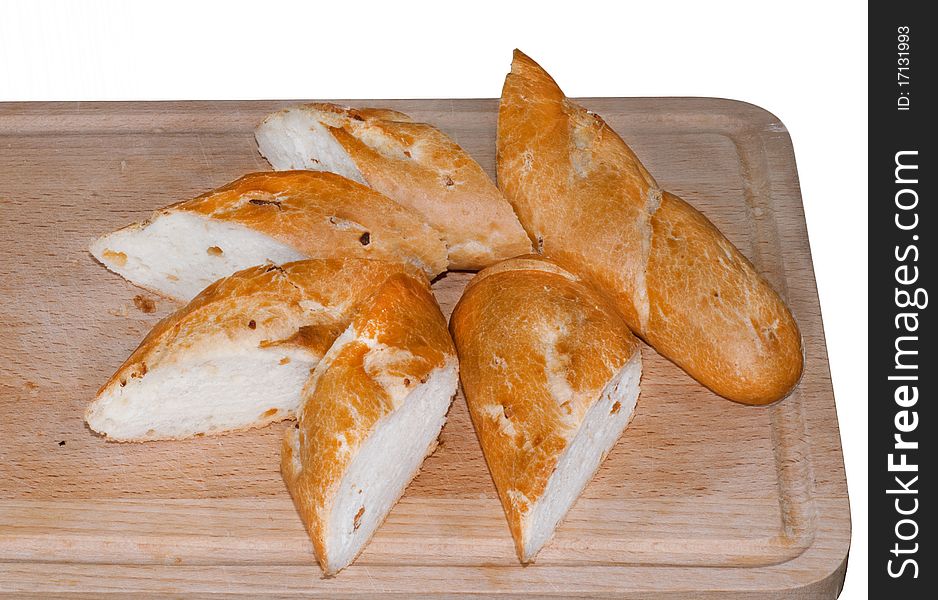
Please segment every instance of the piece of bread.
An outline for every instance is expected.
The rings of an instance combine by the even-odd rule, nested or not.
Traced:
[[[639,394],[641,359],[638,343],[610,301],[570,273],[548,261],[533,256],[506,261],[481,272],[471,282],[454,310],[450,324],[460,361],[460,376],[470,415],[505,512],[521,562],[531,562],[584,489],[629,422]]]
[[[632,331],[711,390],[732,400],[748,404],[767,404],[786,396],[798,382],[804,365],[800,332],[788,308],[752,265],[703,215],[678,197],[662,191],[629,147],[602,119],[566,97],[551,77],[529,57],[516,50],[511,71],[505,82],[500,105],[497,138],[498,183],[541,253],[590,281],[612,297]]]
[[[275,169],[307,169],[331,171],[368,185],[421,215],[442,234],[448,245],[450,269],[476,270],[503,259],[530,252],[531,243],[509,205],[478,163],[449,137],[428,124],[412,122],[406,115],[384,109],[352,109],[331,104],[318,103],[289,108],[268,116],[255,132],[259,150]]]
[[[212,284],[189,303],[156,325],[132,354],[100,390],[84,416],[91,429],[114,441],[141,441],[184,438],[250,428],[293,417],[301,402],[301,392],[312,370],[368,298],[389,278],[411,270],[413,277],[425,278],[421,272],[402,264],[358,259],[324,259],[251,267]]]
[[[423,269],[431,278],[446,269],[446,249],[440,235],[420,216],[370,188],[330,173],[296,171],[253,173],[201,196],[157,210],[148,221],[122,228],[95,241],[90,252],[108,268],[137,285],[178,300],[187,301],[212,282],[242,269],[269,261],[278,263],[309,258],[356,257],[409,263]]]
[[[426,284],[401,274],[387,281],[330,349],[317,367],[304,392],[304,400],[296,428],[288,431],[283,444],[281,466],[283,477],[312,541],[320,565],[327,576],[337,573],[355,559],[416,475],[425,457],[433,451],[457,386],[458,363],[444,317]]]

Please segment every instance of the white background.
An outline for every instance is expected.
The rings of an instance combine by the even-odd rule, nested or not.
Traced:
[[[847,468],[853,518],[853,546],[843,599],[866,598],[867,528],[867,10],[865,2],[662,2],[493,2],[474,0],[459,3],[345,2],[112,2],[26,1],[15,3],[0,0],[0,100],[102,100],[314,98],[497,97],[514,47],[519,47],[546,66],[570,96],[714,96],[745,100],[770,110],[786,124],[794,142],[825,325]]]

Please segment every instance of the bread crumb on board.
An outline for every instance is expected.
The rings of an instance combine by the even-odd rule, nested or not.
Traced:
[[[150,314],[156,311],[156,302],[151,298],[139,294],[133,297],[133,305],[139,310],[144,313]]]

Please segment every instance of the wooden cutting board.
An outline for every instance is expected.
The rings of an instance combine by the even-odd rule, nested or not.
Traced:
[[[141,444],[106,444],[82,423],[85,404],[157,320],[174,310],[171,303],[133,287],[97,264],[86,250],[96,236],[142,218],[158,207],[199,194],[248,172],[270,168],[256,151],[252,131],[263,116],[289,102],[87,103],[0,104],[0,591],[97,596],[108,592],[349,597],[478,595],[645,598],[834,598],[842,586],[850,537],[849,507],[823,331],[791,140],[776,117],[752,105],[717,99],[604,99],[582,101],[622,134],[662,185],[695,204],[746,254],[789,303],[805,337],[806,371],[797,392],[779,404],[762,408],[741,406],[716,397],[646,346],[641,399],[633,422],[534,566],[520,567],[461,395],[456,399],[439,447],[355,565],[332,579],[323,579],[277,470],[281,426],[215,438]],[[353,105],[390,106],[438,126],[456,139],[494,176],[494,138],[497,102],[493,100],[352,101]],[[448,315],[471,274],[450,273],[433,286]]]

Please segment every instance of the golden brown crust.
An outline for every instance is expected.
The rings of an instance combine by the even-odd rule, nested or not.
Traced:
[[[378,260],[415,262],[433,277],[446,269],[446,247],[439,233],[424,221],[421,216],[368,187],[331,173],[309,171],[254,172],[224,186],[185,202],[175,204],[157,212],[186,211],[212,218],[237,223],[266,234],[311,258],[356,257]]]
[[[530,58],[516,50],[511,72],[506,78],[500,106],[497,140],[498,182],[540,252],[610,294],[631,329],[707,387],[734,401],[761,405],[784,397],[799,380],[803,362],[800,335],[788,308],[745,258],[701,214],[675,196],[664,193],[624,141],[598,117],[566,98],[552,78]],[[690,239],[669,240],[669,232],[678,229]],[[720,299],[706,299],[717,289]]]
[[[392,109],[368,107],[362,108],[357,108],[341,106],[333,103],[317,102],[305,105],[306,108],[334,115],[334,120],[330,120],[333,126],[340,126],[348,119],[359,121],[371,119],[376,119],[399,122],[413,122],[412,118],[406,114]]]
[[[669,357],[691,375],[731,399],[749,404],[763,404],[785,396],[800,380],[803,361],[800,332],[787,307],[741,253],[699,212],[680,198],[665,192],[660,206],[652,219],[653,235],[647,273],[650,309],[644,337],[654,347],[666,348]],[[676,326],[669,322],[673,318],[681,319]],[[683,314],[697,317],[682,319]]]
[[[327,113],[327,118],[322,119],[353,161],[368,185],[421,215],[442,234],[449,246],[449,268],[475,270],[503,259],[529,252],[532,245],[508,203],[477,162],[454,141],[431,125],[410,121],[384,109],[349,109],[321,103],[306,107]]]
[[[519,256],[493,265],[481,271],[468,283],[465,291],[476,285],[488,277],[508,271],[520,271],[527,270],[554,273],[572,281],[581,282],[579,277],[563,268],[556,263],[552,262],[537,254],[528,254]]]
[[[460,359],[460,377],[474,427],[501,500],[519,555],[523,557],[522,521],[534,503],[540,500],[557,462],[607,383],[638,350],[638,343],[613,305],[603,296],[549,261],[526,257],[497,265],[478,274],[455,307],[450,326]]]
[[[390,276],[375,294],[365,301],[350,327],[356,337],[330,354],[330,358],[318,368],[304,390],[304,405],[298,416],[297,432],[289,431],[282,446],[281,471],[310,537],[321,565],[326,569],[328,564],[327,529],[334,497],[342,478],[361,447],[381,419],[394,411],[407,396],[408,391],[427,381],[431,372],[455,361],[456,353],[443,316],[427,284],[404,274]],[[298,435],[296,449],[290,439]]]
[[[414,268],[401,264],[350,258],[299,261],[282,265],[262,265],[243,270],[212,284],[187,304],[156,324],[133,353],[99,391],[99,396],[107,389],[135,377],[143,377],[149,370],[170,364],[189,353],[238,340],[248,340],[259,347],[290,346],[306,351],[317,361],[348,324],[361,300],[371,295],[392,275],[406,272],[425,281],[425,277]]]

